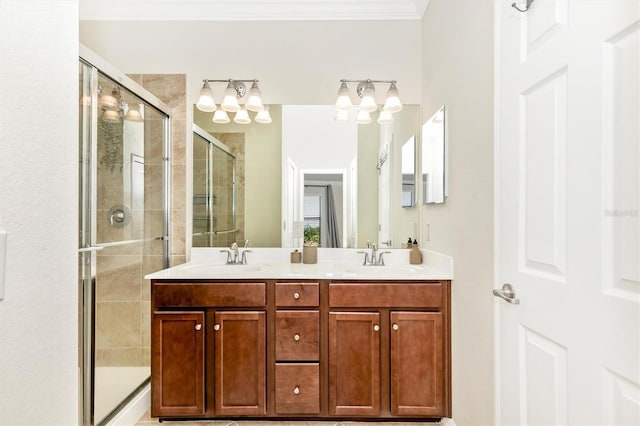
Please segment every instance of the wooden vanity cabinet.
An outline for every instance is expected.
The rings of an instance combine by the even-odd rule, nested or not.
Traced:
[[[451,417],[450,324],[450,281],[395,281],[265,280],[261,283],[242,280],[196,280],[192,282],[170,282],[166,280],[152,280],[152,416],[163,418],[208,418],[338,420],[412,420]]]
[[[329,283],[329,410],[332,415],[369,416],[445,417],[450,415],[449,366],[449,357],[448,324],[449,284],[440,282],[426,283],[390,283],[380,282],[352,283]]]

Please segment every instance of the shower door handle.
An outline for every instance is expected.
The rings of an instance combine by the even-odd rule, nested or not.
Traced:
[[[78,249],[78,253],[87,252],[100,251],[104,249],[104,247],[102,246],[88,246],[90,247],[85,247]]]

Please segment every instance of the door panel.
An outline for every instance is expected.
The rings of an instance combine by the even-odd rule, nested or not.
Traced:
[[[266,411],[265,397],[266,367],[266,348],[265,344],[266,322],[264,312],[216,312],[214,329],[215,365],[215,415],[264,415]]]
[[[152,416],[204,415],[204,312],[155,312],[153,316],[152,330],[153,334],[152,343],[152,379],[153,394],[152,409]]]
[[[640,3],[636,0],[585,1],[536,0],[527,13],[516,12],[509,2],[496,1],[498,33],[497,37],[496,246],[496,287],[511,283],[521,304],[508,304],[496,298],[498,344],[497,351],[496,422],[503,424],[638,424],[640,420],[640,320],[640,82]]]
[[[442,312],[391,312],[391,415],[419,415],[444,416],[444,365],[443,342],[443,327]]]
[[[379,415],[380,409],[380,313],[347,313],[329,312],[329,395],[330,415]]]

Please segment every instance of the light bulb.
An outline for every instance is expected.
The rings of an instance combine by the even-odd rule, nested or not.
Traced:
[[[360,124],[367,124],[371,122],[371,117],[369,112],[364,110],[359,110],[356,121]]]
[[[393,116],[391,112],[390,111],[386,111],[382,110],[379,114],[377,121],[377,123],[382,124],[388,124],[393,123]]]
[[[101,92],[99,96],[98,103],[99,107],[104,110],[111,110],[115,111],[118,110],[118,102],[116,98],[117,93],[115,89],[114,89],[111,95],[107,94],[101,94]]]
[[[216,110],[216,105],[213,98],[213,93],[206,79],[200,91],[200,95],[198,100],[196,106],[200,111],[207,112],[212,112]]]
[[[402,110],[403,106],[399,98],[399,94],[395,83],[391,83],[391,84],[387,93],[385,103],[383,107],[383,111],[393,112],[397,112]]]
[[[225,124],[230,122],[230,119],[228,115],[225,110],[219,109],[214,112],[214,114],[211,120],[215,123],[221,124]]]
[[[366,111],[368,112],[372,112],[377,110],[377,105],[375,99],[375,90],[374,86],[371,82],[367,82],[364,90],[362,95],[362,99],[359,106],[360,110]]]
[[[269,112],[268,107],[265,107],[263,110],[258,112],[255,117],[255,121],[259,123],[266,124],[270,124],[272,121],[272,119]]]
[[[238,101],[237,97],[237,93],[232,81],[230,81],[224,93],[224,98],[222,103],[221,108],[228,112],[238,112],[241,108]]]
[[[243,108],[236,112],[236,113],[234,117],[234,122],[238,123],[239,124],[247,124],[251,123],[251,120],[249,116],[248,112],[246,108]]]
[[[139,122],[143,122],[144,120],[141,114],[139,109],[131,108],[127,105],[128,110],[124,118],[124,119],[128,121]]]
[[[256,81],[254,81],[249,91],[247,101],[245,105],[246,109],[251,111],[258,112],[264,110],[264,106],[261,97],[261,92],[258,86]]]
[[[339,89],[338,96],[335,106],[336,110],[350,110],[353,106],[350,97],[348,88],[345,81],[343,81]]]
[[[117,123],[121,121],[119,112],[120,111],[107,109],[106,111],[105,109],[102,115],[102,119],[106,122],[113,123]]]

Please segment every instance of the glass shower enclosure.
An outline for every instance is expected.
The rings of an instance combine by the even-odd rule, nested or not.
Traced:
[[[151,94],[98,58],[82,50],[79,64],[80,114],[79,126],[80,144],[79,155],[80,195],[79,252],[80,320],[82,400],[82,423],[87,425],[106,424],[133,398],[148,385],[150,373],[150,286],[144,275],[168,267],[168,233],[169,109]]]
[[[242,237],[237,228],[236,189],[236,156],[230,148],[207,132],[194,124],[193,129],[193,198],[192,247],[227,247]]]

